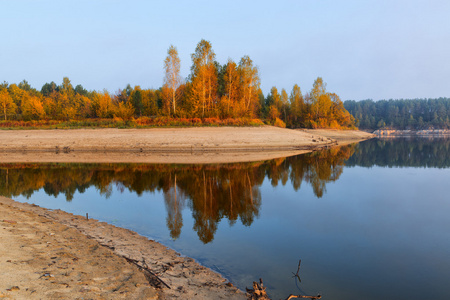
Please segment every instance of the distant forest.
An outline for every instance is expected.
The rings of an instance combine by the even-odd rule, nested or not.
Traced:
[[[192,60],[191,73],[186,79],[180,77],[180,61],[176,47],[170,46],[164,61],[164,85],[157,89],[143,89],[139,86],[127,86],[111,94],[107,91],[88,91],[81,85],[73,86],[69,78],[65,77],[59,86],[55,82],[45,83],[40,90],[31,87],[25,80],[18,84],[0,83],[0,127],[43,126],[71,122],[82,125],[107,124],[105,125],[123,124],[127,126],[196,125],[206,124],[243,125],[261,124],[263,119],[265,123],[282,127],[335,128],[354,128],[354,119],[345,108],[338,95],[326,91],[326,85],[320,76],[316,79],[310,92],[302,94],[299,86],[295,84],[290,93],[283,89],[279,92],[274,86],[268,95],[264,96],[260,87],[260,79],[257,68],[249,56],[243,56],[237,64],[231,58],[223,65],[216,61],[214,52],[209,41],[201,40],[191,56]],[[102,120],[97,123],[88,120]]]
[[[371,100],[357,101],[349,100],[344,102],[345,108],[353,115],[356,120],[356,126],[362,129],[379,129],[384,128],[405,130],[406,129],[418,130],[425,129],[450,129],[450,98],[439,98],[437,99],[384,100],[375,101]]]

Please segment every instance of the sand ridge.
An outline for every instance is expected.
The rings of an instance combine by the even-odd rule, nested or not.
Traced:
[[[365,132],[346,130],[341,132],[338,139],[331,138],[326,136],[327,130],[322,132],[285,129],[269,126],[259,127],[221,127],[175,128],[128,129],[85,129],[63,130],[0,130],[0,162],[90,162],[157,163],[217,163],[258,161],[296,155],[326,147],[334,146],[350,139],[354,143],[374,136]]]

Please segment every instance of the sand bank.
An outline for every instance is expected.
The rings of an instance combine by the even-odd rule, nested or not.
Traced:
[[[289,156],[300,154],[318,149],[348,142],[357,142],[374,136],[361,131],[305,130],[295,130],[285,129],[269,126],[260,127],[217,127],[183,128],[129,129],[86,129],[64,130],[0,130],[0,162],[93,162],[100,163],[104,162],[139,163],[216,163],[257,161]]]

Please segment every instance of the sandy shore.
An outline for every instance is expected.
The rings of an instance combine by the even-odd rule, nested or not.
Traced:
[[[23,299],[153,299],[165,298],[196,299],[246,299],[246,295],[218,274],[200,265],[192,259],[183,257],[171,249],[128,230],[56,210],[50,210],[0,197],[0,279],[0,298]],[[336,145],[358,142],[373,136],[360,131],[306,130],[292,130],[266,126],[259,128],[201,128],[126,130],[111,129],[85,130],[48,130],[0,131],[0,162],[86,162],[211,163],[262,160],[293,155]]]
[[[355,143],[372,138],[377,136],[367,132],[356,130],[345,130],[323,129],[299,129],[302,131],[309,134],[314,135],[312,134],[321,136],[337,141],[339,145],[343,145]]]
[[[0,130],[0,162],[89,162],[104,163],[108,162],[139,163],[217,163],[255,161],[265,160],[295,155],[338,144],[343,144],[349,141],[356,142],[373,137],[367,133],[358,131],[308,130],[295,130],[285,129],[269,126],[260,127],[212,127],[190,128],[130,129],[87,129],[65,130]],[[330,132],[334,133],[327,136]]]
[[[181,256],[173,250],[128,230],[84,217],[74,215],[58,210],[49,210],[25,203],[20,203],[0,196],[0,298],[19,299],[173,299],[246,299],[245,294],[233,286],[220,275],[207,268],[200,265],[192,259]],[[140,270],[138,266],[147,266],[151,273]],[[137,265],[128,261],[136,261]]]

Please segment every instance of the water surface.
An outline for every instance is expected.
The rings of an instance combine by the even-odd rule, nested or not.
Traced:
[[[79,164],[0,164],[0,193],[20,201],[89,216],[119,226],[128,228],[158,241],[221,273],[240,288],[250,287],[252,282],[262,278],[274,299],[285,298],[290,294],[322,294],[324,299],[450,299],[447,283],[450,279],[450,217],[450,160],[448,139],[409,139],[379,140],[375,139],[358,144],[309,154],[263,162],[215,165]],[[301,259],[300,284],[291,277]]]

